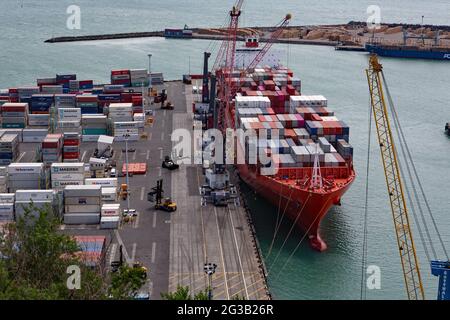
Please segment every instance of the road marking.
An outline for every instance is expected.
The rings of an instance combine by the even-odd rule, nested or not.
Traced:
[[[147,150],[146,156],[146,160],[149,160],[150,154],[150,150]]]
[[[164,110],[163,113],[164,118],[165,117],[167,112],[167,110]]]
[[[135,160],[136,160],[136,150],[133,154],[133,155],[132,159]]]
[[[163,117],[162,122],[162,128],[166,127],[165,126],[165,120]]]
[[[156,228],[157,218],[157,214],[155,211],[153,214],[153,225],[152,223],[153,228]]]
[[[144,199],[145,187],[141,187],[140,200],[143,201]]]
[[[26,153],[27,152],[22,152],[16,161],[16,162],[20,162],[22,158],[23,158]]]
[[[151,261],[151,263],[155,263],[156,249],[156,242],[153,242],[152,245]]]
[[[236,250],[238,256],[238,260],[241,271],[241,273],[245,290],[246,298],[248,300],[249,300],[249,296],[246,282],[243,269],[243,266],[240,253],[236,235],[236,229],[235,229],[232,217],[232,213],[229,207],[228,208],[229,218],[230,218],[232,230],[233,230],[234,242],[235,242]]]
[[[160,167],[158,167],[158,177],[161,177],[162,173],[162,168]]]
[[[109,258],[109,262],[110,266],[111,264],[114,260],[116,253],[117,249],[117,245],[118,244],[114,243],[111,245],[111,249]]]
[[[221,238],[219,225],[218,221],[218,217],[216,207],[214,207],[214,211],[216,220],[217,232],[218,234],[219,246],[221,257],[223,270],[224,276],[225,288],[226,286],[227,299],[230,300],[229,290],[227,280],[228,282],[227,277],[224,259],[224,255],[223,251]]]
[[[160,158],[162,161],[163,155],[163,150],[161,147],[160,152]]]
[[[118,230],[114,230],[114,233],[119,244],[120,245],[122,246],[122,251],[126,262],[129,263],[130,261],[130,259],[125,246],[119,233]]]
[[[164,138],[164,132],[161,132],[161,139],[163,142]]]
[[[133,228],[137,229],[139,226],[140,217],[140,213],[138,211],[136,218],[135,217]]]
[[[82,163],[84,159],[84,158],[86,155],[87,150],[85,150],[82,155],[81,160]]]
[[[133,263],[135,260],[136,250],[137,244],[135,243],[133,243],[132,251],[131,260]]]
[[[123,152],[121,152],[119,156],[119,160],[121,160],[123,156]]]

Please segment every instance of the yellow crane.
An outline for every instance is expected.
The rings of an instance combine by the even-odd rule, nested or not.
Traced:
[[[376,55],[371,55],[369,61],[369,67],[366,71],[370,93],[372,109],[376,125],[377,133],[385,175],[387,188],[392,212],[401,262],[408,299],[413,300],[424,300],[424,291],[420,273],[419,266],[409,221],[406,203],[395,146],[388,115],[388,111],[384,94],[383,89],[382,75],[383,69]]]

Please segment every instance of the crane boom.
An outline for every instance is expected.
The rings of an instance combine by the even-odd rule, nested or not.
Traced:
[[[424,291],[415,248],[409,221],[405,197],[393,137],[391,129],[383,90],[382,77],[382,65],[380,64],[376,55],[370,55],[369,67],[366,71],[371,99],[372,110],[374,115],[381,154],[392,213],[404,278],[408,298],[411,300],[420,300],[424,299]]]
[[[283,30],[289,23],[292,17],[291,14],[287,14],[283,20],[276,26],[276,30],[272,33],[270,37],[266,42],[263,48],[258,53],[250,64],[248,65],[246,69],[249,70],[254,69],[261,61],[266,54],[270,49],[274,43],[279,37],[283,31]]]

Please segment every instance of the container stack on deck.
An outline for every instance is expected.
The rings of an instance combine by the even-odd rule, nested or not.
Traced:
[[[64,204],[65,208],[64,221],[65,224],[97,224],[100,222],[101,206],[102,203],[101,198],[101,185],[82,185],[80,186],[67,186],[64,190]]]
[[[130,72],[131,86],[133,87],[148,86],[149,82],[148,73],[146,69],[131,69]]]
[[[8,186],[9,192],[14,192],[20,189],[45,189],[46,185],[46,178],[43,163],[12,163],[7,167],[8,179]]]
[[[84,163],[53,163],[51,166],[51,178],[52,188],[56,190],[63,190],[67,186],[78,186],[84,184]]]
[[[19,146],[18,135],[16,134],[3,134],[0,138],[0,165],[7,165],[13,162],[18,158],[19,152]]]
[[[81,127],[81,109],[79,108],[59,108],[58,110],[57,108],[58,116],[58,128],[63,132],[80,132]]]
[[[107,135],[107,119],[106,115],[96,114],[91,115],[82,115],[82,122],[81,120],[82,128],[82,141],[97,141],[100,135]]]
[[[130,70],[112,70],[111,73],[111,84],[123,85],[128,87],[132,85],[131,84]]]
[[[235,100],[234,119],[236,128],[241,128],[245,131],[252,129],[260,138],[259,142],[249,141],[245,145],[247,161],[256,163],[256,155],[251,150],[262,149],[266,155],[277,154],[273,159],[282,167],[309,167],[313,165],[315,154],[318,154],[320,165],[327,167],[345,166],[346,161],[352,161],[353,149],[349,143],[349,128],[343,121],[339,121],[327,107],[327,99],[322,96],[306,96],[300,94],[301,84],[299,79],[292,77],[292,72],[287,69],[267,69],[255,69],[254,73],[244,78],[240,78],[238,73],[232,75],[231,81],[239,88]],[[267,136],[261,136],[261,129],[266,129]]]
[[[79,161],[80,155],[80,134],[77,132],[65,132],[63,135],[63,161],[66,162],[70,162],[75,163]]]
[[[1,107],[1,128],[25,128],[28,122],[28,103],[4,103]]]

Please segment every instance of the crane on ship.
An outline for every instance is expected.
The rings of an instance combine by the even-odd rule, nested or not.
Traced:
[[[433,246],[428,227],[422,211],[422,206],[418,196],[421,194],[428,210],[437,235],[446,257],[447,261],[431,260],[431,268],[432,274],[439,277],[438,300],[450,300],[450,263],[447,252],[439,232],[421,184],[402,130],[398,118],[383,72],[383,68],[376,55],[372,54],[369,59],[369,67],[366,71],[370,94],[371,107],[375,123],[384,171],[386,183],[395,229],[397,242],[403,273],[407,296],[409,300],[421,300],[426,299],[411,227],[405,192],[411,203],[411,208],[416,222],[418,222],[416,209],[421,214],[423,225],[416,223],[427,257],[429,256],[427,247],[430,246],[436,260],[436,251]],[[400,150],[405,159],[401,164],[394,141],[394,137],[388,113],[388,107],[392,114],[394,126],[400,142]],[[411,196],[408,185],[403,183],[404,168],[406,168],[414,193],[414,200]],[[423,237],[422,227],[429,237],[428,246]],[[385,96],[386,91],[387,100]]]

